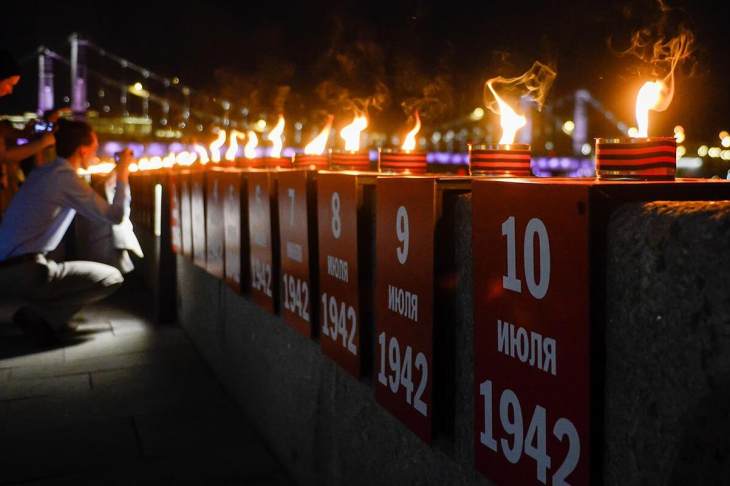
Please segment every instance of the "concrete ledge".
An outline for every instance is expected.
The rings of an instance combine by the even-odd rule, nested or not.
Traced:
[[[604,461],[606,484],[716,484],[727,481],[730,472],[730,202],[660,202],[626,205],[615,213],[608,228],[606,354],[606,445]]]
[[[696,484],[717,482],[730,474],[730,297],[726,287],[730,277],[730,203],[655,203],[623,205],[612,217],[608,229],[606,262],[605,409],[603,480],[607,484]],[[458,280],[458,310],[447,324],[454,328],[453,401],[455,420],[453,434],[429,447],[375,403],[372,385],[352,379],[321,353],[317,342],[302,337],[277,317],[267,313],[182,257],[177,257],[179,319],[198,348],[293,477],[301,484],[489,484],[473,468],[473,335],[471,273],[471,196],[461,196],[452,213]]]

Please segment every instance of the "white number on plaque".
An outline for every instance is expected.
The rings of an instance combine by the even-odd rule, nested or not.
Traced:
[[[548,233],[544,224],[539,218],[532,218],[527,224],[524,237],[523,253],[524,259],[524,272],[530,294],[537,299],[545,298],[549,287],[551,268],[550,247]],[[517,278],[516,251],[516,238],[515,219],[512,215],[502,223],[502,236],[507,237],[507,274],[502,277],[503,288],[520,293],[522,289],[521,280]],[[536,235],[539,242],[539,282],[535,278],[534,239]]]
[[[536,405],[526,435],[524,433],[524,424],[520,400],[512,390],[504,389],[499,400],[500,423],[505,434],[512,437],[511,441],[504,438],[499,441],[504,456],[510,463],[515,464],[521,460],[523,453],[536,461],[536,480],[547,485],[548,472],[553,465],[547,449],[547,435],[548,413],[544,407]],[[561,443],[566,437],[568,441],[568,452],[563,462],[553,475],[552,485],[567,485],[566,479],[577,467],[580,457],[580,439],[573,423],[565,418],[558,418],[553,428],[553,434]],[[484,414],[484,428],[480,435],[480,443],[494,452],[498,452],[498,444],[494,436],[493,419],[493,384],[490,379],[480,383],[480,394],[483,398]]]
[[[397,237],[401,244],[397,249],[397,256],[398,260],[401,264],[405,264],[407,260],[409,251],[409,222],[407,209],[403,206],[400,206],[397,211],[396,226],[396,231]]]
[[[334,192],[332,195],[331,202],[332,217],[331,224],[332,233],[335,239],[339,239],[341,235],[341,218],[340,214],[341,204],[340,197],[338,192]]]

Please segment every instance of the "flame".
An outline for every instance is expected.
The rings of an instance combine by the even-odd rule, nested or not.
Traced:
[[[162,159],[162,168],[171,168],[175,165],[176,161],[176,155],[173,153],[168,153],[168,155]]]
[[[277,123],[267,136],[267,139],[272,142],[272,147],[270,157],[277,158],[281,156],[282,147],[283,147],[282,135],[285,125],[285,121],[284,116],[280,113]]]
[[[499,144],[513,144],[517,131],[526,125],[526,117],[518,114],[498,95],[493,86],[493,80],[487,81],[487,86],[492,93],[498,105],[498,112],[500,116],[500,125],[502,129],[502,135]]]
[[[258,145],[258,138],[256,134],[253,130],[248,130],[248,139],[244,147],[244,155],[247,159],[251,159],[255,158],[256,152],[256,148]]]
[[[340,136],[345,142],[345,151],[356,152],[360,150],[360,134],[368,125],[368,118],[364,115],[356,115],[354,119],[351,123],[340,130]]]
[[[334,117],[333,115],[328,115],[325,125],[320,133],[308,144],[304,148],[304,153],[308,155],[321,155],[324,153],[331,129]]]
[[[538,107],[542,107],[548,92],[556,76],[556,72],[548,66],[536,60],[529,70],[522,75],[514,78],[495,77],[488,80],[485,85],[485,100],[487,108],[500,116],[500,125],[502,129],[502,135],[499,144],[513,144],[518,130],[526,125],[527,121],[525,116],[516,113],[508,103],[504,101],[503,96],[507,93],[516,98],[527,97],[537,103]],[[495,102],[487,101],[487,88]],[[496,84],[504,87],[499,89],[501,96],[497,93]]]
[[[205,147],[201,145],[197,144],[195,144],[193,148],[194,148],[195,152],[197,152],[201,165],[205,165],[209,162],[209,158],[208,153]]]
[[[231,130],[228,138],[229,142],[229,146],[225,154],[225,160],[230,161],[234,161],[238,152],[238,139],[244,139],[245,134],[237,130]]]
[[[183,152],[178,153],[176,157],[176,164],[180,166],[189,166],[193,164],[198,157],[195,152],[181,151]],[[207,158],[207,154],[204,150],[203,152]]]
[[[106,174],[114,170],[116,164],[112,162],[106,161],[108,162],[100,162],[90,165],[85,169],[81,168],[77,169],[77,174],[82,176],[85,175],[102,174]]]
[[[401,149],[405,151],[411,151],[415,150],[416,146],[416,136],[421,128],[421,123],[418,111],[414,111],[415,120],[415,124],[413,128],[408,132],[402,145]]]
[[[644,84],[638,93],[636,101],[636,119],[638,127],[637,137],[648,137],[649,113],[650,109],[655,110],[662,98],[662,91],[666,90],[666,87],[662,81],[649,81]]]
[[[221,161],[220,149],[224,144],[226,140],[226,131],[219,129],[217,129],[217,139],[213,141],[210,145],[211,161],[217,163]]]
[[[643,84],[636,97],[636,123],[638,127],[637,137],[649,137],[649,110],[656,111],[663,111],[668,108],[674,97],[674,72],[679,62],[688,58],[692,53],[692,45],[694,38],[691,32],[685,30],[675,37],[665,42],[663,38],[653,43],[648,42],[646,31],[639,31],[632,37],[632,45],[625,53],[633,54],[641,60],[650,64],[657,70],[663,65],[667,73],[663,78],[652,81],[648,81]]]

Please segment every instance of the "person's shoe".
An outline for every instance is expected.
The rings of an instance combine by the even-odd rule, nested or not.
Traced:
[[[59,338],[50,325],[46,321],[36,314],[29,307],[22,307],[17,310],[13,316],[13,322],[20,328],[24,335],[30,338],[37,345],[45,347],[57,345],[60,343]]]

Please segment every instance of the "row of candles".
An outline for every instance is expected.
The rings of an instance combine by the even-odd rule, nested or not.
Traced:
[[[344,141],[345,151],[327,151],[327,145],[332,129],[334,116],[330,115],[318,135],[305,146],[302,154],[286,157],[282,156],[285,117],[280,114],[276,124],[266,137],[271,146],[267,157],[257,157],[259,138],[255,131],[218,130],[216,139],[207,147],[197,144],[192,149],[163,157],[143,158],[129,168],[132,172],[176,167],[236,161],[238,165],[253,168],[285,168],[338,169],[368,171],[372,169],[369,154],[360,150],[360,136],[369,124],[366,114],[358,112],[350,124],[341,129],[339,134]],[[596,174],[599,179],[652,180],[674,179],[676,168],[676,142],[674,137],[648,137],[649,111],[666,109],[673,94],[673,77],[662,80],[648,81],[639,91],[636,101],[637,137],[622,139],[600,138],[596,140]],[[488,81],[486,86],[496,102],[495,112],[499,115],[502,136],[498,145],[469,145],[468,166],[471,175],[505,177],[531,177],[531,150],[528,144],[514,144],[515,135],[526,123],[526,117],[517,113],[494,88],[501,81],[512,82],[501,78],[494,78],[497,82]],[[416,150],[416,138],[422,126],[417,110],[414,114],[414,125],[407,133],[399,150],[380,149],[375,169],[379,172],[413,174],[427,173],[426,153]],[[102,162],[87,169],[87,173],[103,173],[112,170],[115,165],[110,162]],[[237,158],[243,140],[243,158]],[[225,153],[221,153],[227,142]]]

